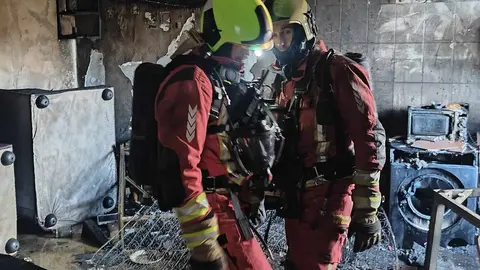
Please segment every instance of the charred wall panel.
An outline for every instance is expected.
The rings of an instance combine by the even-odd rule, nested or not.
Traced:
[[[0,38],[1,42],[0,51],[0,88],[4,89],[23,88],[64,89],[77,87],[76,58],[76,44],[74,40],[59,41],[57,37],[57,21],[55,0],[3,0],[0,5]]]
[[[376,84],[375,98],[378,104],[379,114],[384,123],[389,135],[404,135],[406,128],[407,106],[428,105],[432,102],[442,103],[457,102],[470,102],[471,108],[469,127],[472,133],[480,129],[480,100],[479,96],[480,69],[480,1],[427,1],[423,3],[416,1],[384,0],[311,0],[310,3],[315,11],[320,32],[318,38],[325,40],[328,47],[339,48],[344,52],[350,50],[366,52],[372,62],[373,78]]]
[[[131,114],[132,90],[132,84],[119,67],[124,63],[141,61],[146,62],[155,62],[161,57],[165,55],[170,44],[177,36],[186,20],[194,13],[199,14],[199,9],[169,9],[164,6],[153,3],[148,4],[142,3],[130,3],[133,1],[124,1],[104,0],[101,4],[103,26],[102,39],[94,41],[86,39],[78,40],[78,59],[79,81],[82,86],[85,81],[85,76],[89,62],[91,48],[103,53],[106,78],[106,84],[115,87],[115,117],[117,142],[129,139],[129,129]]]

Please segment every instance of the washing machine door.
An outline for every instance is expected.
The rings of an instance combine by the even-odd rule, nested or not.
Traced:
[[[452,174],[447,171],[440,168],[424,168],[417,171],[413,174],[409,174],[402,182],[399,186],[397,194],[398,206],[401,214],[406,222],[418,229],[424,231],[428,231],[430,218],[434,201],[433,200],[433,190],[438,189],[461,189],[465,187],[460,180]],[[446,229],[452,226],[461,219],[447,207],[446,209],[442,226],[442,230]]]

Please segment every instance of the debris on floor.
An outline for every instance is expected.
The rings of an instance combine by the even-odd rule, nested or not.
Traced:
[[[47,270],[34,264],[26,260],[8,255],[0,254],[0,266],[6,266],[8,265],[8,269],[11,270]],[[3,267],[1,268],[4,269]]]
[[[173,214],[159,211],[158,206],[155,204],[151,206],[145,206],[140,210],[135,219],[125,225],[124,241],[120,240],[119,235],[113,237],[109,242],[99,249],[89,262],[94,269],[166,269],[187,269],[189,254],[179,233],[179,226],[178,222]],[[343,270],[370,269],[396,269],[397,261],[395,243],[390,225],[383,210],[378,214],[384,228],[384,237],[381,244],[370,250],[357,254],[352,253],[352,244],[347,244],[344,251],[344,263],[338,268]],[[263,246],[265,253],[268,257],[270,249],[273,258],[268,258],[274,269],[283,269],[283,263],[285,259],[287,249],[284,231],[284,222],[282,218],[276,217],[274,211],[269,211],[267,221],[257,228],[258,232],[267,243],[268,247]]]
[[[90,261],[90,265],[99,269],[157,269],[184,269],[187,267],[189,254],[180,235],[180,230],[178,222],[174,214],[170,213],[161,212],[156,204],[149,206],[144,206],[137,214],[135,219],[125,225],[125,231],[123,237],[123,242],[120,234],[113,236],[111,240],[98,250]]]
[[[433,142],[424,140],[416,140],[412,145],[412,147],[418,148],[430,151],[436,151],[445,150],[453,152],[457,152],[462,153],[465,149],[465,143],[462,141],[454,141],[456,142],[448,141],[437,141]]]
[[[475,246],[465,246],[463,247],[446,248],[440,247],[440,248],[437,260],[437,270],[470,270],[479,269],[478,254]],[[410,265],[419,266],[423,266],[425,258],[425,247],[422,246],[414,242],[412,249],[404,250],[399,250],[399,258],[406,263]]]
[[[145,206],[136,214],[135,219],[125,225],[124,241],[119,241],[119,234],[115,235],[102,247],[98,249],[84,242],[81,236],[81,229],[77,227],[72,238],[58,238],[30,235],[20,235],[19,239],[22,246],[19,257],[34,263],[38,266],[50,270],[80,269],[99,270],[107,269],[118,270],[153,269],[157,270],[166,269],[187,269],[188,259],[189,254],[179,233],[178,222],[173,214],[159,211],[155,204],[151,206]],[[337,268],[340,270],[413,270],[420,269],[424,262],[425,248],[415,243],[411,250],[396,250],[392,231],[383,211],[378,214],[382,222],[384,236],[381,244],[369,250],[356,254],[352,252],[352,238],[345,247],[343,263]],[[265,239],[273,257],[269,260],[275,270],[284,269],[283,265],[287,250],[284,234],[284,222],[282,218],[276,217],[274,211],[269,211],[267,221],[258,227],[259,234]],[[441,248],[438,258],[438,270],[469,270],[478,269],[478,255],[475,247]],[[270,230],[267,229],[271,219]],[[268,252],[262,244],[266,255]]]
[[[31,262],[40,267],[49,270],[67,270],[82,269],[79,263],[75,261],[74,255],[95,252],[98,248],[84,241],[81,236],[81,227],[79,226],[74,228],[73,236],[69,238],[56,238],[51,235],[44,235],[40,236],[36,235],[19,235],[18,238],[21,244],[21,248],[18,253],[18,257],[28,262]]]

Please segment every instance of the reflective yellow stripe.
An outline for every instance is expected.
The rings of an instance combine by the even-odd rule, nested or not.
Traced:
[[[375,179],[367,178],[369,179],[362,179],[354,178],[354,184],[359,185],[370,187],[378,186],[379,185],[379,181]]]
[[[330,144],[331,143],[326,140],[326,130],[323,125],[317,125],[317,127],[314,132],[315,141],[317,142],[316,150],[317,156],[317,162],[323,162],[327,161],[328,157],[328,151]]]
[[[356,187],[353,191],[353,196],[358,197],[368,198],[373,197],[381,197],[381,192],[377,190],[373,187],[357,186]]]
[[[364,197],[352,196],[352,200],[356,202],[364,202],[377,201],[381,201],[381,196],[375,196],[367,198]]]
[[[376,186],[379,184],[380,176],[380,171],[372,171],[374,172],[362,171],[359,170],[355,172],[355,174],[353,180],[355,185],[372,186]]]
[[[351,221],[351,217],[350,216],[346,216],[338,214],[333,214],[333,220],[334,224],[339,225],[349,225]]]
[[[238,175],[230,174],[230,178],[229,180],[240,186],[243,185],[243,184],[246,179],[247,178],[241,175]]]
[[[331,142],[318,142],[317,145],[317,154],[321,156],[327,156],[328,151],[330,143]]]
[[[183,223],[188,222],[195,219],[200,218],[204,216],[209,212],[210,208],[207,198],[205,193],[203,192],[195,198],[189,201],[182,207],[175,208],[175,212],[180,222]]]
[[[210,227],[204,230],[197,232],[183,234],[183,237],[186,242],[187,247],[190,248],[194,248],[199,246],[203,244],[206,240],[211,239],[216,239],[219,235],[219,229],[217,224],[216,226]]]
[[[354,204],[354,208],[357,209],[370,209],[372,208],[376,209],[380,206],[382,198],[380,197],[382,196],[375,196],[367,198],[364,197],[352,196],[352,199]]]
[[[222,132],[217,134],[217,136],[219,147],[219,158],[221,162],[225,164],[228,162],[227,161],[231,159],[231,155],[228,149],[229,139],[230,141],[228,134],[224,131]],[[227,123],[228,117],[228,116],[225,109],[221,109],[220,112],[219,117],[217,121],[217,125],[223,125]],[[227,169],[228,173],[230,171],[228,167],[229,166],[227,163]]]
[[[231,155],[227,145],[229,144],[229,138],[225,131],[221,133],[217,134],[218,141],[219,147],[219,159],[223,162],[221,163],[226,163],[231,159]]]

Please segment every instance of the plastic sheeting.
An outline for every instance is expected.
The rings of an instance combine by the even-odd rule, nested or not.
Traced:
[[[1,180],[0,189],[0,204],[2,207],[2,211],[0,211],[0,254],[7,254],[6,245],[10,238],[17,238],[17,220],[15,190],[14,165],[9,158],[13,152],[12,146],[0,143],[0,182]]]
[[[39,225],[44,231],[80,223],[86,219],[111,211],[115,207],[116,195],[116,163],[114,151],[115,141],[114,108],[114,98],[104,98],[108,92],[113,96],[113,89],[94,88],[54,91],[48,91],[36,89],[8,90],[0,90],[0,141],[12,144],[16,158],[14,166],[18,220],[27,225]],[[46,226],[45,219],[49,214],[55,215],[57,222],[55,226]],[[107,196],[112,198],[114,204],[104,209],[103,202]]]
[[[103,200],[107,195],[116,200],[116,164],[114,152],[115,138],[114,113],[114,99],[104,101],[101,96],[105,88],[96,89],[69,91],[48,95],[50,103],[48,107],[41,109],[37,109],[35,104],[37,95],[31,95],[30,100],[32,109],[31,113],[32,121],[33,151],[37,215],[40,226],[46,229],[43,223],[47,215],[54,214],[58,219],[56,227],[72,225],[79,223],[91,217],[105,213],[113,208],[103,209]]]
[[[103,54],[96,50],[91,50],[90,58],[90,62],[86,73],[84,86],[87,87],[92,87],[101,85],[105,85],[105,67],[103,63]]]

